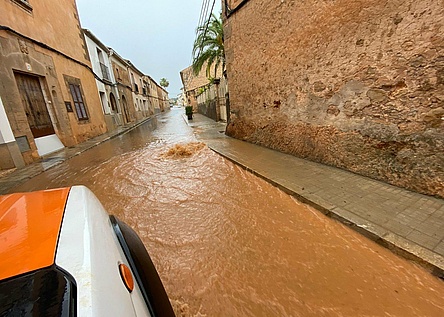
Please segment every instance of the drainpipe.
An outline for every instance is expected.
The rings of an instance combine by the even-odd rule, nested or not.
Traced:
[[[219,121],[220,119],[220,112],[219,95],[219,89],[220,79],[218,78],[216,79],[214,79],[214,83],[216,86],[216,121]]]

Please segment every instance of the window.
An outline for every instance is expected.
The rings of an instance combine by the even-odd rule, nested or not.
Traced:
[[[97,53],[99,62],[103,64],[104,62],[103,54],[101,50],[98,48],[96,48]]]
[[[72,97],[73,98],[75,111],[79,120],[86,120],[90,119],[88,117],[87,110],[82,97],[80,85],[69,83],[69,86]]]
[[[111,81],[111,78],[109,74],[108,67],[107,65],[106,67],[105,61],[103,56],[103,52],[98,48],[96,48],[98,57],[99,63],[101,70],[103,79],[109,81]]]
[[[118,109],[117,108],[117,103],[115,98],[113,94],[114,93],[110,93],[110,100],[111,104],[111,108],[115,113]]]
[[[28,311],[31,315],[50,316],[59,316],[66,317],[77,316],[76,311],[76,294],[77,290],[74,278],[53,265],[53,266],[35,271],[31,273],[21,275],[1,281],[0,286],[0,296],[1,300],[0,313],[1,316],[24,316]],[[121,225],[123,229],[124,224]]]
[[[108,104],[105,93],[99,91],[99,93],[101,101],[103,111],[105,114],[109,114],[110,113],[109,109]]]

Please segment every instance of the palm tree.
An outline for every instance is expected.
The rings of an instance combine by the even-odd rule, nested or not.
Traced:
[[[206,76],[211,78],[210,73],[211,68],[214,64],[215,77],[218,68],[222,63],[222,71],[226,70],[225,69],[224,39],[222,19],[216,17],[213,13],[208,20],[201,26],[197,27],[197,36],[193,46],[193,59],[192,68],[195,75],[197,76],[206,62]]]
[[[165,87],[163,88],[167,88],[169,85],[169,81],[165,78],[161,78],[160,81],[160,86]]]

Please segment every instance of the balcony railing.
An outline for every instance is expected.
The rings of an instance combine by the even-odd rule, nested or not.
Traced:
[[[111,79],[108,68],[105,64],[101,63],[100,64],[102,75],[104,80],[111,81]]]

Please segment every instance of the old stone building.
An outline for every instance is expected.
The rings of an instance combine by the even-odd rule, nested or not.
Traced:
[[[118,93],[123,115],[123,119],[125,124],[133,122],[136,120],[135,107],[135,103],[133,99],[133,95],[129,71],[129,66],[126,60],[123,58],[116,52],[112,48],[109,51],[112,70],[116,81]]]
[[[207,77],[206,68],[208,64],[204,64],[198,75],[194,74],[191,66],[188,67],[180,72],[180,74],[186,97],[186,104],[192,106],[193,110],[210,118],[216,121],[227,121],[226,98],[227,86],[227,82],[224,76],[223,77],[222,65],[219,66],[215,73],[211,74],[215,77],[211,79]]]
[[[295,1],[291,0],[270,1],[260,0],[226,0],[224,28],[228,78],[230,86],[231,121],[226,130],[229,135],[298,156],[345,169],[422,193],[444,197],[444,4],[442,0],[405,1],[353,0],[326,1],[322,0]]]
[[[169,109],[169,101],[168,94],[164,88],[158,84],[156,82],[157,95],[159,106],[159,110],[160,112],[164,112],[165,110]]]
[[[80,25],[75,0],[60,1],[50,0],[0,0],[0,123],[0,169],[22,167],[44,155],[67,146],[71,146],[103,133],[106,128],[94,78]]]
[[[168,93],[166,89],[158,84],[158,89],[160,89],[158,93],[160,100],[161,98],[161,102],[160,109],[161,107],[161,112],[163,112],[170,109],[170,101]]]
[[[208,85],[209,81],[205,74],[205,70],[196,75],[193,72],[191,65],[180,72],[181,79],[184,89],[185,97],[186,95],[185,101],[186,105],[191,105],[197,112],[197,96],[199,89],[204,87]]]
[[[160,113],[160,109],[158,99],[157,88],[156,90],[157,85],[156,81],[150,76],[146,75],[144,75],[144,81],[146,85],[147,95],[149,106],[150,113],[155,114],[156,114]]]
[[[144,80],[144,76],[143,72],[136,68],[137,67],[128,60],[127,59],[128,68],[132,90],[132,96],[134,104],[135,112],[136,119],[139,120],[152,114],[150,111],[150,107],[147,88],[147,84]]]
[[[110,59],[114,73],[114,75],[117,80],[117,84],[120,97],[120,104],[123,109],[126,122],[138,120],[142,120],[164,111],[166,109],[164,99],[168,101],[168,93],[165,89],[158,90],[159,84],[151,77],[145,74],[134,66],[129,60],[125,60],[113,50],[110,48]]]

